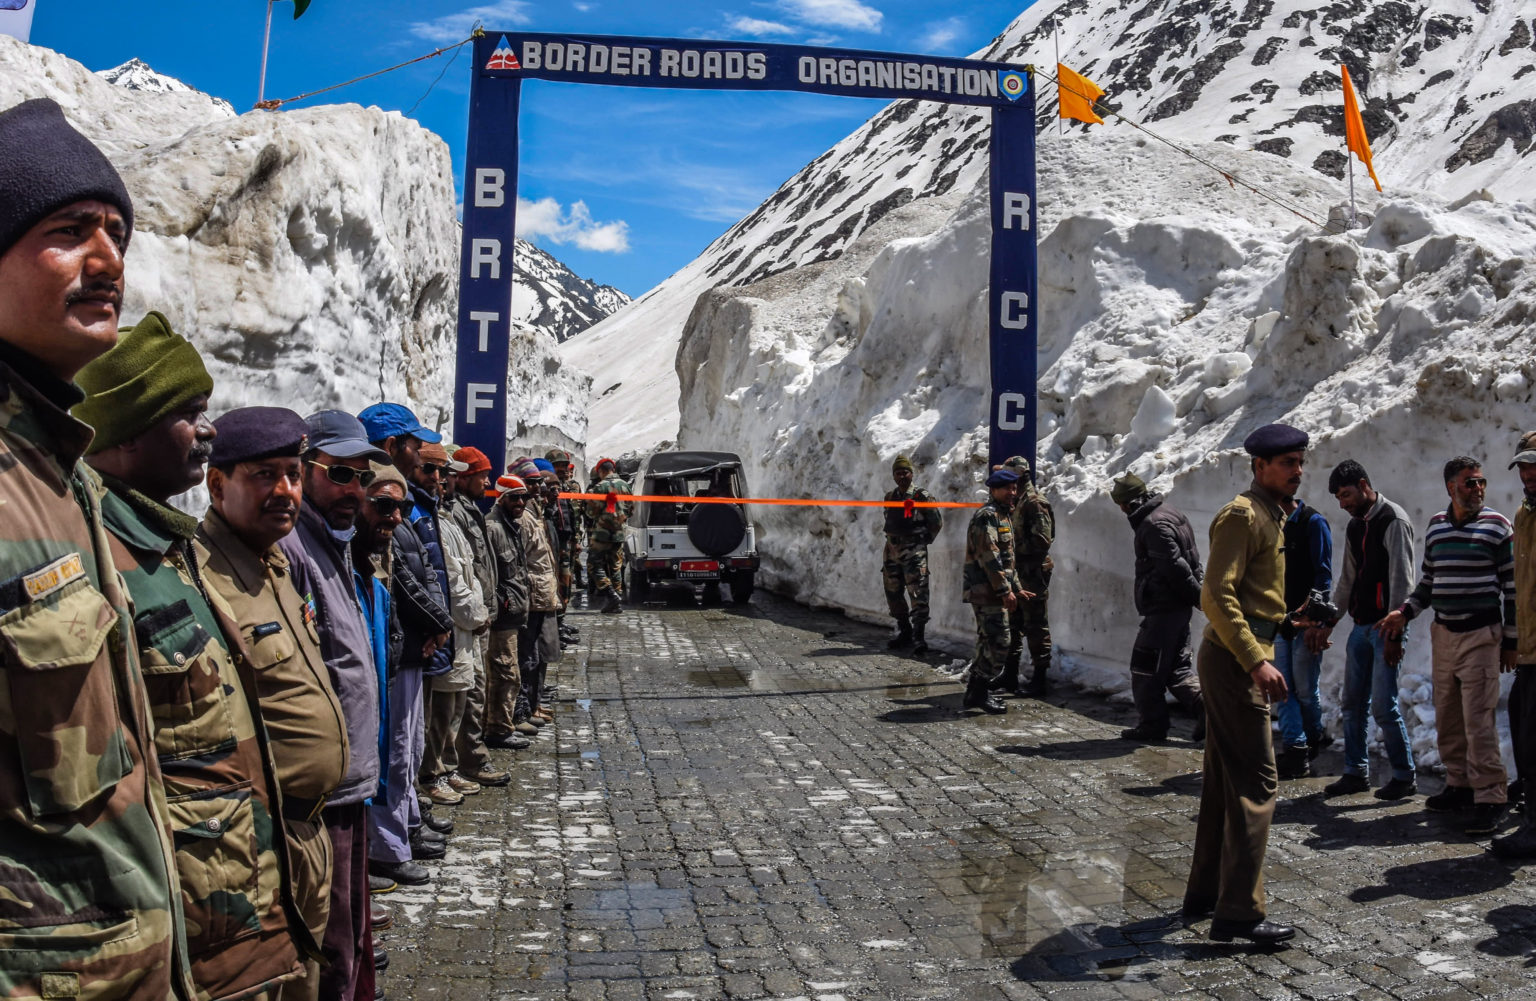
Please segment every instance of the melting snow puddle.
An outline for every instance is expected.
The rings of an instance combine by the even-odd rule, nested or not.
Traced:
[[[1414,957],[1429,972],[1448,977],[1453,980],[1464,980],[1473,979],[1474,974],[1464,969],[1453,956],[1432,952],[1421,952]]]
[[[877,950],[891,950],[904,948],[908,945],[906,940],[875,939],[861,943],[862,947]]]

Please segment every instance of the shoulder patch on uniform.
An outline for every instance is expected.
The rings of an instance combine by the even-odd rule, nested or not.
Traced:
[[[21,579],[22,591],[30,601],[35,602],[63,588],[76,579],[84,577],[86,573],[82,557],[79,553],[70,553],[34,571],[24,574]]]

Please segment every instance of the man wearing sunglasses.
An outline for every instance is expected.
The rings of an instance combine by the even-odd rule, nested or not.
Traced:
[[[327,962],[321,972],[322,996],[353,997],[361,984],[371,987],[373,971],[367,883],[368,827],[365,801],[376,793],[380,776],[378,751],[379,691],[369,631],[356,589],[350,544],[368,484],[375,478],[368,463],[387,459],[387,454],[371,445],[358,418],[339,410],[325,410],[306,417],[309,447],[303,456],[303,498],[295,531],[277,544],[293,565],[295,585],[314,607],[323,657],[343,709],[351,755],[346,777],[328,799],[321,816],[333,843],[334,866],[330,897],[330,916],[321,951]]]
[[[1501,673],[1515,670],[1517,630],[1513,527],[1505,516],[1483,505],[1487,482],[1479,459],[1461,455],[1446,462],[1443,474],[1451,505],[1431,518],[1426,534],[1420,580],[1403,604],[1383,618],[1377,628],[1388,639],[1399,639],[1408,621],[1431,607],[1436,615],[1431,627],[1432,677],[1438,748],[1446,773],[1446,789],[1425,801],[1427,811],[1471,814],[1463,833],[1475,838],[1495,832],[1507,809],[1507,781],[1496,723]]]

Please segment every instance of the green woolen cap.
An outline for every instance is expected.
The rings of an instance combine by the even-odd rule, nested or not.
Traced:
[[[94,454],[129,441],[180,408],[212,390],[214,384],[195,346],[171,330],[168,320],[160,313],[151,311],[134,327],[125,329],[113,348],[87,365],[76,375],[76,382],[88,397],[71,410],[72,415],[96,429],[96,434],[86,453]]]
[[[898,455],[893,462],[891,467],[893,472],[903,469],[910,471],[915,471],[912,462],[904,455]]]
[[[1133,473],[1127,473],[1114,481],[1110,492],[1112,500],[1117,504],[1126,504],[1148,492],[1146,483]]]

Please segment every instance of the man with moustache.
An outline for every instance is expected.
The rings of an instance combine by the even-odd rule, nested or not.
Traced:
[[[0,431],[0,611],[5,622],[0,665],[10,696],[0,704],[0,847],[7,875],[0,897],[0,925],[10,946],[0,961],[0,996],[87,995],[94,999],[189,999],[194,993],[183,948],[184,930],[173,857],[171,828],[124,590],[119,585],[100,511],[101,484],[79,461],[92,439],[91,428],[67,413],[82,397],[71,381],[82,367],[116,343],[133,206],[121,179],[103,154],[68,123],[57,103],[40,98],[0,112]]]
[[[108,489],[101,502],[115,564],[130,592],[140,660],[171,817],[178,831],[199,830],[201,837],[176,839],[176,855],[194,984],[206,998],[242,997],[304,976],[295,937],[309,954],[316,948],[295,909],[281,838],[281,812],[265,727],[260,723],[255,678],[230,612],[204,592],[195,560],[197,520],[169,506],[170,498],[202,483],[215,432],[205,416],[213,383],[195,347],[172,331],[164,315],[151,311],[108,352],[82,369],[76,380],[89,395],[72,412],[99,430],[86,455]]]
[[[291,561],[277,545],[297,525],[302,499],[303,455],[309,450],[307,425],[297,414],[283,408],[249,407],[230,411],[217,420],[207,482],[211,506],[198,529],[199,569],[206,588],[221,597],[232,613],[255,675],[261,713],[268,731],[283,799],[284,826],[298,911],[315,940],[323,943],[329,922],[332,845],[321,815],[328,799],[348,774],[349,741],[346,717],[324,661],[311,607],[295,588]],[[318,961],[309,960],[304,981],[284,987],[282,998],[318,999],[321,985]]]
[[[1285,679],[1273,662],[1274,639],[1288,612],[1285,605],[1282,501],[1300,491],[1308,434],[1285,424],[1269,424],[1251,433],[1243,444],[1251,458],[1252,486],[1219,511],[1210,528],[1209,556],[1200,599],[1208,622],[1196,661],[1207,721],[1202,789],[1193,860],[1183,905],[1185,918],[1197,919],[1215,912],[1209,935],[1220,942],[1242,937],[1260,944],[1275,944],[1295,937],[1295,928],[1267,921],[1262,869],[1278,786],[1269,703],[1287,697]]]
[[[372,997],[374,969],[367,876],[367,800],[376,794],[379,780],[378,744],[379,688],[368,629],[356,589],[350,544],[366,489],[375,476],[368,463],[386,461],[388,454],[370,444],[358,419],[340,410],[325,410],[306,417],[309,446],[303,457],[303,499],[296,530],[277,544],[292,564],[295,587],[314,609],[321,650],[346,721],[351,756],[346,778],[328,797],[322,816],[334,850],[328,927],[323,943],[322,997]]]

